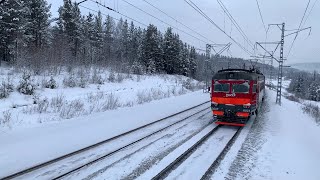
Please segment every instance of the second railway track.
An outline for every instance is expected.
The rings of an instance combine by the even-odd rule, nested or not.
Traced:
[[[184,121],[189,118],[202,112],[209,109],[207,101],[203,103],[198,105],[164,118],[158,120],[127,132],[85,148],[79,150],[65,155],[52,160],[47,162],[42,163],[24,170],[12,174],[4,177],[0,177],[0,179],[24,179],[27,177],[40,177],[39,173],[40,174],[48,175],[40,178],[49,179],[55,179],[60,178],[71,173],[80,169],[85,166],[89,165],[98,161],[103,158],[134,144],[161,131],[174,125]],[[112,143],[118,144],[117,143],[116,141],[121,142],[121,138],[129,137],[133,136],[139,132],[143,132],[141,136],[134,137],[137,138],[127,143],[121,143],[113,150],[103,154],[97,155],[90,153],[92,151],[100,150],[101,152],[101,147],[107,144]],[[83,162],[77,165],[73,165],[69,162],[77,162],[76,158],[81,161],[81,155],[89,152],[86,156],[91,156],[91,160],[87,160],[87,162]],[[62,170],[57,170],[61,167],[67,167]],[[69,163],[65,164],[67,160]]]

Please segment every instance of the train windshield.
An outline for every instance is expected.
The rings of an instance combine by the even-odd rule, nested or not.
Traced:
[[[214,92],[229,92],[230,86],[230,84],[223,84],[216,82],[214,85]]]
[[[243,83],[241,84],[233,84],[232,87],[232,92],[235,93],[249,93],[249,87],[250,87],[248,83]]]

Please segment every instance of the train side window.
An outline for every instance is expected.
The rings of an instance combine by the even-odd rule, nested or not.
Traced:
[[[229,92],[230,86],[229,84],[225,84],[215,83],[214,86],[214,92]]]
[[[257,85],[255,84],[254,83],[252,91],[253,93],[257,93]]]

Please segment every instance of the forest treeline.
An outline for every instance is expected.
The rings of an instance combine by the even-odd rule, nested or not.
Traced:
[[[5,61],[19,67],[27,67],[33,70],[37,74],[50,68],[63,67],[67,67],[70,69],[77,66],[82,66],[97,65],[112,68],[119,72],[142,74],[148,73],[152,74],[156,73],[177,74],[195,78],[200,80],[222,68],[231,67],[237,67],[250,66],[249,62],[239,58],[235,58],[224,56],[212,56],[209,64],[205,64],[205,54],[194,47],[186,43],[181,40],[178,33],[174,32],[169,26],[165,32],[161,32],[156,26],[151,24],[143,28],[125,19],[121,19],[117,20],[108,15],[106,16],[99,12],[94,14],[90,13],[83,15],[76,3],[69,0],[64,0],[62,6],[58,9],[59,14],[59,18],[51,18],[50,6],[46,0],[17,0],[13,1],[9,0],[1,1],[0,8],[0,60]]]

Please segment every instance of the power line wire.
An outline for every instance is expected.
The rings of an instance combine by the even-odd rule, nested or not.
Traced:
[[[185,31],[180,29],[180,28],[173,26],[172,25],[157,17],[151,14],[140,8],[125,0],[121,0],[124,2],[135,8],[144,13],[156,19],[164,24],[165,24],[170,27],[172,27],[172,28],[184,33],[206,44],[207,44],[207,42],[189,33]]]
[[[253,44],[244,32],[237,22],[233,17],[226,7],[222,2],[223,1],[218,0],[217,1],[222,9],[223,9],[224,12],[235,26],[236,28],[243,37],[248,44],[250,44],[250,46],[253,46]]]
[[[238,42],[233,38],[229,35],[222,29],[210,18],[194,3],[190,0],[189,1],[191,2],[189,2],[186,0],[184,0],[185,2],[195,10],[206,19],[218,29],[222,32],[228,37],[235,43],[243,50],[248,54],[251,55],[253,54],[250,52],[245,48]]]
[[[306,17],[306,18],[302,26],[303,28],[305,24],[310,15],[313,10],[315,6],[318,1],[319,0],[315,0],[313,4],[311,9]]]
[[[264,21],[261,10],[258,0],[256,0],[256,3],[259,11],[260,17],[264,27],[266,33],[267,33],[267,29],[265,24]]]
[[[139,21],[124,14],[120,12],[105,5],[104,5],[97,1],[91,0],[89,0],[109,10],[117,13],[120,14],[120,15],[125,17],[135,22],[147,27],[148,25],[145,24]]]
[[[302,18],[298,29],[298,32],[297,32],[295,37],[290,47],[289,51],[287,55],[287,59],[288,58],[290,54],[294,44],[301,28],[303,21],[309,6],[311,0],[308,0],[307,6],[306,7]]]
[[[210,40],[206,37],[201,34],[193,29],[189,27],[183,23],[179,21],[175,18],[171,16],[167,13],[162,10],[149,2],[146,0],[141,0],[145,2],[151,6],[156,9],[170,18],[183,26],[193,32],[197,34],[203,38],[212,42],[212,43],[216,43],[214,41]]]

